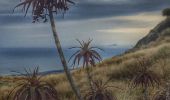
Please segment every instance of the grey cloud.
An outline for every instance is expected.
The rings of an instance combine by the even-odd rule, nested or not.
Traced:
[[[97,2],[97,0],[88,1],[84,0],[83,1],[79,1],[76,5],[72,6],[71,7],[69,11],[65,14],[65,20],[64,18],[63,20],[61,16],[58,16],[57,21],[62,22],[57,28],[60,30],[58,31],[64,34],[60,34],[65,40],[61,42],[65,44],[69,44],[71,40],[81,37],[89,37],[91,36],[96,37],[96,36],[95,30],[102,29],[108,29],[122,27],[147,27],[148,23],[135,21],[135,22],[131,21],[115,20],[114,19],[110,20],[106,20],[102,22],[101,20],[96,20],[99,18],[109,17],[113,16],[132,15],[143,12],[148,12],[160,10],[169,6],[170,6],[170,1],[168,0],[163,1],[161,0],[121,0],[121,4],[119,0],[114,1],[110,0],[101,0]],[[20,9],[17,9],[15,14],[13,14],[11,14],[11,9],[20,1],[18,0],[1,0],[0,3],[0,36],[1,34],[0,41],[0,46],[7,46],[5,45],[14,46],[20,43],[20,45],[27,45],[21,42],[24,41],[28,43],[26,44],[31,46],[35,44],[34,41],[30,43],[28,42],[30,38],[28,37],[32,36],[36,36],[36,32],[41,34],[45,34],[50,31],[49,27],[44,28],[44,27],[39,28],[35,28],[33,24],[31,24],[32,17],[28,15],[25,19],[23,14],[16,14]],[[51,39],[48,35],[44,36],[44,40],[40,40],[42,39],[41,35],[37,35],[37,36],[36,40],[34,37],[33,41],[34,40],[40,41],[34,46],[40,45],[51,46],[48,40]],[[31,29],[27,29],[27,28],[24,23],[29,23]],[[8,27],[11,27],[18,25],[20,27],[18,28],[14,28],[12,29]],[[91,22],[90,19],[97,19],[93,21],[95,22]],[[65,22],[69,22],[63,25],[61,24]],[[98,42],[100,39],[100,37],[98,37]],[[72,21],[70,25],[69,21]],[[25,35],[25,34],[29,34],[30,35]],[[10,39],[11,40],[6,40],[6,39]],[[83,21],[85,22],[80,22]],[[16,30],[19,29],[21,30]],[[34,31],[32,30],[35,29]],[[68,37],[70,38],[65,38]]]
[[[153,11],[157,10],[161,10],[165,8],[170,6],[170,1],[166,0],[167,1],[157,0],[128,0],[128,2],[126,3],[120,3],[118,4],[111,1],[109,2],[95,2],[97,3],[91,2],[93,3],[87,2],[80,2],[74,7],[78,9],[71,10],[69,13],[66,14],[70,17],[67,18],[77,19],[81,19],[96,18],[104,17],[115,16],[131,14],[145,12]]]
[[[63,19],[61,15],[59,16],[57,16],[57,20],[60,21],[75,20],[79,20],[95,18],[100,18],[113,16],[117,16],[126,15],[135,14],[143,12],[147,12],[151,11],[162,10],[162,9],[170,6],[170,1],[168,0],[126,0],[80,0],[82,1],[77,1],[76,4],[71,6],[69,11],[65,14],[65,18]],[[25,23],[31,23],[32,19],[30,15],[28,15],[25,19],[23,13],[19,12],[20,10],[18,9],[17,8],[15,13],[21,13],[18,15],[12,14],[12,7],[13,9],[15,5],[21,1],[19,0],[1,0],[0,3],[0,26],[3,25],[11,25]]]

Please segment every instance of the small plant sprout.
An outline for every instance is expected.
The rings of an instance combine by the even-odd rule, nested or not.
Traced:
[[[149,86],[150,88],[150,86],[154,87],[154,85],[158,85],[158,87],[160,83],[160,79],[157,74],[152,71],[149,69],[152,64],[150,59],[144,58],[145,57],[141,57],[137,59],[138,63],[137,66],[139,66],[139,70],[137,75],[133,78],[132,82],[132,86],[134,87],[141,86],[144,88],[144,100],[148,100],[148,90],[147,90]]]
[[[46,82],[42,81],[41,82],[41,77],[38,73],[38,68],[39,67],[35,68],[33,72],[29,72],[26,70],[25,69],[26,73],[27,74],[21,74],[24,75],[24,76],[17,80],[18,84],[9,94],[7,98],[7,100],[9,100],[11,97],[11,100],[59,100],[59,96],[55,88]]]

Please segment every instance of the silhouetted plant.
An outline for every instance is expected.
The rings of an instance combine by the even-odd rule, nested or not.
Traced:
[[[69,61],[74,57],[73,63],[72,66],[75,67],[77,62],[77,66],[78,65],[80,64],[80,60],[84,59],[83,60],[83,68],[85,67],[89,67],[89,65],[94,66],[95,66],[95,64],[96,60],[100,62],[102,59],[100,55],[95,49],[98,49],[103,51],[101,48],[95,47],[90,46],[90,45],[92,41],[90,38],[88,41],[84,42],[86,41],[82,41],[81,43],[81,41],[77,39],[77,40],[80,45],[80,46],[68,48],[71,49],[79,49],[70,57]]]
[[[163,16],[170,16],[170,8],[167,8],[163,10],[162,13]]]
[[[157,74],[152,71],[149,69],[151,65],[151,60],[143,57],[137,59],[138,61],[138,65],[136,66],[141,66],[138,68],[140,68],[137,74],[133,79],[132,81],[132,85],[133,87],[142,86],[144,89],[144,100],[148,100],[148,92],[147,94],[148,90],[147,92],[148,87],[152,86],[153,88],[155,84],[156,85],[159,85],[160,83],[160,79]]]
[[[79,100],[82,100],[82,98],[79,90],[75,84],[72,77],[71,78],[71,74],[68,68],[68,67],[62,48],[60,42],[59,37],[56,30],[55,25],[55,23],[53,13],[58,14],[59,12],[63,12],[63,15],[69,8],[69,4],[73,4],[75,3],[70,0],[20,0],[23,1],[14,8],[18,7],[23,6],[23,10],[25,11],[25,16],[26,16],[28,11],[31,6],[32,10],[32,14],[33,22],[39,22],[40,20],[44,20],[42,21],[46,22],[48,18],[49,17],[53,34],[54,39],[55,41],[56,47],[57,47],[61,62],[64,68],[64,70],[68,79],[68,81],[69,81],[73,91],[76,95]]]
[[[26,69],[26,74],[21,74],[24,75],[24,76],[17,80],[18,84],[9,94],[7,98],[7,100],[9,100],[11,98],[13,100],[59,100],[59,97],[57,92],[54,87],[47,83],[48,82],[41,81],[41,76],[39,76],[38,72],[38,68],[37,68],[32,72],[28,72]]]
[[[106,83],[105,81],[105,83],[101,80],[96,80],[98,81],[93,81],[94,86],[94,90],[92,91],[93,90],[89,90],[86,94],[84,98],[86,99],[84,100],[117,100],[117,99],[113,94],[112,96],[112,91],[108,89],[114,86],[109,86],[107,81]]]
[[[55,12],[57,14],[59,12],[63,11],[64,14],[68,9],[69,11],[68,4],[68,3],[73,4],[74,4],[74,2],[70,0],[21,0],[22,2],[17,5],[14,9],[20,6],[23,6],[23,10],[25,11],[25,16],[26,16],[31,5],[32,7],[32,14],[33,22],[36,22],[40,20],[40,19],[44,19],[43,20],[45,23],[48,19],[47,16],[48,18],[50,11],[51,13]]]
[[[93,90],[92,82],[93,80],[92,81],[92,76],[90,74],[90,68],[89,68],[90,66],[88,65],[95,66],[96,61],[99,61],[99,63],[102,59],[100,55],[95,49],[103,50],[97,47],[94,47],[90,46],[90,43],[93,41],[90,39],[86,42],[82,41],[82,42],[77,39],[77,40],[80,45],[81,46],[76,47],[72,47],[69,49],[79,49],[70,57],[69,62],[74,56],[72,67],[73,65],[73,69],[75,66],[77,62],[77,65],[79,65],[82,59],[83,66],[84,67],[82,68],[87,67],[85,68],[87,72],[87,76],[88,78],[89,84],[92,90]]]

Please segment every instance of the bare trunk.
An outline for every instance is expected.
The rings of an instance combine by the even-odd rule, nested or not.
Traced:
[[[87,62],[86,67],[87,77],[90,88],[92,92],[92,95],[94,95],[94,93],[93,82],[92,84],[93,80],[92,77],[90,73],[90,69],[88,65],[88,64]],[[95,100],[95,96],[93,96],[92,100]]]
[[[68,66],[64,56],[64,53],[63,53],[61,45],[59,39],[56,29],[53,15],[52,11],[49,11],[49,15],[52,29],[55,42],[56,46],[58,50],[58,53],[60,57],[64,70],[68,80],[71,86],[71,87],[78,99],[79,100],[83,100],[82,95],[81,97],[80,91],[77,86],[76,86],[72,77],[71,78],[71,74],[68,68]]]
[[[92,91],[94,91],[93,86],[93,82],[92,84],[93,80],[92,77],[90,73],[90,69],[87,65],[86,69],[88,82],[90,87]]]

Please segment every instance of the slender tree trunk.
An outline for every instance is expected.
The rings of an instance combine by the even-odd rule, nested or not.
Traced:
[[[90,88],[92,92],[92,95],[94,95],[94,91],[93,82],[92,84],[93,80],[92,77],[90,73],[90,69],[88,65],[88,64],[87,62],[86,67],[87,77]],[[92,100],[95,100],[95,96],[93,96]]]
[[[71,87],[78,99],[79,100],[83,100],[82,95],[81,97],[80,91],[77,86],[76,86],[72,77],[71,78],[71,74],[68,68],[67,62],[66,62],[62,48],[60,43],[59,38],[57,33],[55,24],[53,15],[52,11],[49,10],[49,15],[52,29],[53,35],[57,49],[58,49],[58,53],[60,57],[64,70],[68,80],[71,86]]]
[[[86,69],[88,82],[90,87],[93,93],[94,89],[93,88],[93,82],[92,84],[93,80],[92,77],[90,73],[90,69],[87,65]]]

